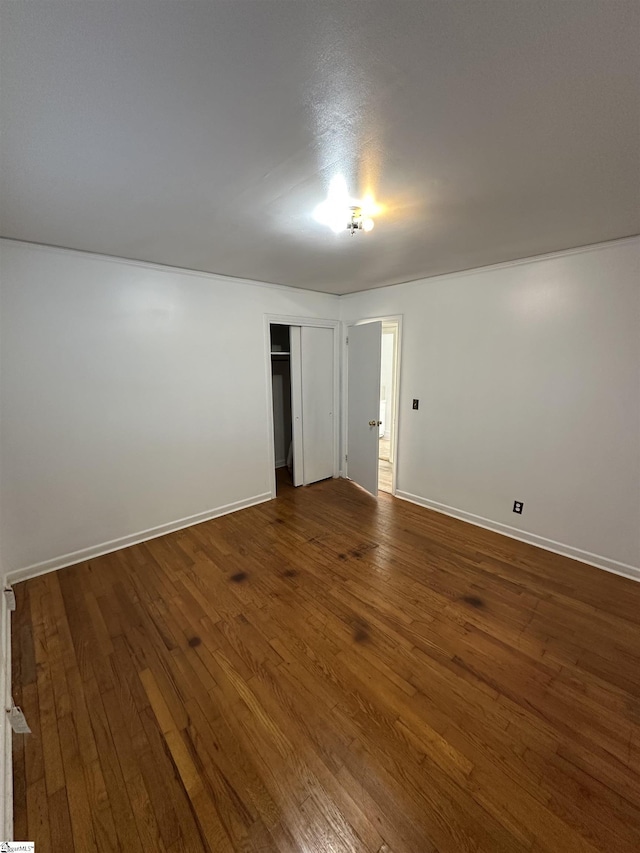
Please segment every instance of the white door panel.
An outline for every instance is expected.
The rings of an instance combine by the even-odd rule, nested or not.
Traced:
[[[334,332],[332,328],[312,327],[301,327],[301,358],[302,414],[303,481],[305,485],[334,476]]]
[[[303,427],[302,394],[301,349],[301,326],[291,326],[289,330],[290,336],[290,356],[291,390],[292,439],[293,451],[293,486],[303,486]]]
[[[347,413],[347,471],[348,477],[374,495],[378,495],[378,464],[379,446],[378,427],[380,402],[381,348],[382,325],[379,321],[349,327],[347,355],[348,360],[347,387],[348,400]]]

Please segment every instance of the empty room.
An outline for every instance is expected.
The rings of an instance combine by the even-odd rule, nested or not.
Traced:
[[[0,0],[0,573],[0,689],[5,704],[0,733],[0,851],[88,853],[629,853],[640,850],[640,9],[637,0],[199,0]]]

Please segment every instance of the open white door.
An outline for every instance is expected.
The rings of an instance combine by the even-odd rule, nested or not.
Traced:
[[[376,497],[378,493],[378,458],[379,438],[378,433],[380,401],[381,351],[382,322],[372,322],[348,327],[348,357],[347,455],[347,476]]]

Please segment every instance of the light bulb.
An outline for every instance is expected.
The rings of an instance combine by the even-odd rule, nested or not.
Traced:
[[[337,234],[344,230],[347,217],[346,213],[337,209],[329,218],[326,223],[333,232]]]
[[[362,220],[362,227],[364,231],[369,232],[374,228],[374,220],[371,218],[366,218]]]
[[[317,206],[314,212],[314,218],[320,223],[327,226],[336,233],[343,229],[347,215],[341,206],[333,204],[330,200],[326,200]]]

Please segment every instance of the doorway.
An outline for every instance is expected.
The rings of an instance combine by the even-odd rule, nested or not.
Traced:
[[[337,321],[330,321],[281,317],[266,315],[265,320],[270,395],[268,424],[272,475],[272,498],[282,487],[307,485],[337,475],[337,397],[339,384],[336,373],[338,364],[337,352],[338,346]]]
[[[396,414],[396,399],[397,373],[398,321],[392,320],[382,322],[381,351],[380,403],[379,419],[380,423],[378,447],[378,490],[393,494],[395,482]]]
[[[394,495],[397,487],[398,419],[398,408],[402,317],[397,315],[384,318],[358,320],[346,327],[345,353],[346,357],[345,428],[345,454],[346,476],[374,496],[381,490]]]

